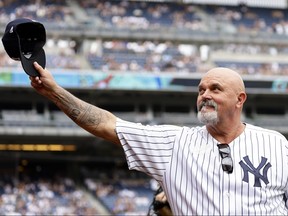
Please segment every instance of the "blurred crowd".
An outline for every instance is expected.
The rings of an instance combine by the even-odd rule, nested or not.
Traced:
[[[287,27],[287,15],[284,9],[251,8],[242,3],[237,6],[204,5],[186,4],[169,2],[167,3],[160,2],[134,1],[116,1],[94,0],[85,0],[83,1],[78,1],[82,8],[84,9],[91,19],[97,17],[103,25],[120,27],[137,28],[156,29],[160,27],[171,27],[180,29],[182,28],[194,30],[209,31],[214,31],[220,27],[222,31],[231,32],[266,32],[280,34],[288,34]]]
[[[153,199],[154,190],[148,185],[149,181],[140,179],[136,180],[127,179],[118,180],[117,182],[113,181],[108,183],[109,182],[104,182],[98,179],[86,178],[85,183],[89,191],[97,197],[109,210],[114,215],[143,215],[143,216],[147,215],[149,207]]]
[[[158,183],[145,174],[136,171],[130,170],[129,172],[125,164],[125,167],[113,166],[106,164],[106,169],[103,169],[104,166],[94,169],[82,167],[81,172],[83,176],[84,185],[85,185],[88,191],[90,191],[93,196],[97,197],[100,201],[112,214],[116,216],[133,215],[141,215],[146,216],[148,212],[149,207],[153,199],[154,193],[158,188]],[[107,172],[108,169],[111,172]]]
[[[95,164],[91,167],[87,166],[76,167],[73,171],[79,173],[72,178],[65,170],[67,169],[66,164],[61,164],[62,169],[56,168],[60,166],[48,161],[46,166],[41,163],[29,166],[29,161],[22,160],[17,172],[6,172],[3,168],[0,180],[0,215],[60,215],[123,215],[147,215],[148,210],[153,198],[154,191],[158,186],[157,182],[144,174],[134,171],[130,171],[126,168],[117,167],[112,163]],[[28,165],[23,165],[25,161]]]
[[[41,179],[33,180],[27,177],[22,180],[16,178],[6,177],[2,176],[0,180],[0,214],[3,215],[65,215],[95,215],[99,213],[89,198],[85,195],[84,191],[76,187],[76,186],[72,179],[68,178],[46,179]]]
[[[185,29],[209,33],[220,32],[230,34],[244,34],[255,35],[262,33],[269,35],[288,35],[288,19],[284,9],[252,8],[245,5],[231,6],[201,5],[189,4],[137,1],[76,0],[67,2],[58,0],[45,1],[41,0],[0,0],[0,25],[5,26],[10,20],[20,17],[32,18],[51,26],[62,28],[57,36],[48,38],[45,48],[47,55],[47,68],[82,69],[88,69],[104,71],[146,71],[155,73],[164,72],[178,72],[192,73],[206,71],[215,66],[226,66],[231,67],[243,74],[278,75],[287,75],[287,64],[284,59],[288,51],[284,45],[237,44],[232,41],[214,44],[209,42],[205,43],[178,42],[147,39],[129,41],[129,39],[116,40],[100,38],[91,39],[61,37],[60,32],[71,27],[77,28],[81,25],[88,28],[101,27],[123,29],[147,29],[151,30],[164,29]],[[20,67],[20,63],[10,59],[6,54],[2,46],[0,46],[0,67]],[[246,59],[241,58],[241,55],[247,55]],[[267,57],[272,59],[267,62]],[[255,56],[259,56],[258,60]]]

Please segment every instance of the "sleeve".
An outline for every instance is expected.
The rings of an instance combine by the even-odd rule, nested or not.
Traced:
[[[116,129],[117,135],[122,145],[126,158],[129,170],[135,170],[143,172],[147,174],[156,180],[160,180],[163,175],[165,171],[167,166],[170,162],[176,135],[181,131],[181,127],[177,126],[169,125],[159,125],[153,126],[147,125],[143,125],[139,123],[134,123],[125,121],[118,119],[116,125]]]

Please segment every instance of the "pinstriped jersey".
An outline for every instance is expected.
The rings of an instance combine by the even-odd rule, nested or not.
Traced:
[[[277,132],[247,124],[241,135],[229,143],[234,170],[230,175],[221,168],[221,157],[217,146],[218,142],[208,133],[205,126],[191,128],[168,125],[151,126],[119,120],[116,126],[117,134],[124,149],[129,169],[137,170],[146,173],[159,182],[166,194],[174,215],[288,215],[288,143],[284,136]]]

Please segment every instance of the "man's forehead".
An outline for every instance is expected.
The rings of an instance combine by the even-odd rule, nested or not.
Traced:
[[[228,87],[232,89],[234,89],[238,91],[245,91],[245,86],[243,81],[241,77],[237,72],[227,69],[221,69],[217,68],[209,71],[205,74],[204,75],[201,80],[198,87],[209,87],[218,85],[224,88]]]
[[[223,81],[223,78],[218,77],[214,76],[212,77],[206,76],[202,78],[199,84],[199,86],[208,85],[208,86],[211,85],[223,85],[224,83],[225,78]]]

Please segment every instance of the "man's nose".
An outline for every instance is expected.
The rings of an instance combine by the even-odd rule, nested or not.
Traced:
[[[211,92],[209,90],[205,90],[203,94],[202,95],[203,98],[206,99],[211,99]]]

